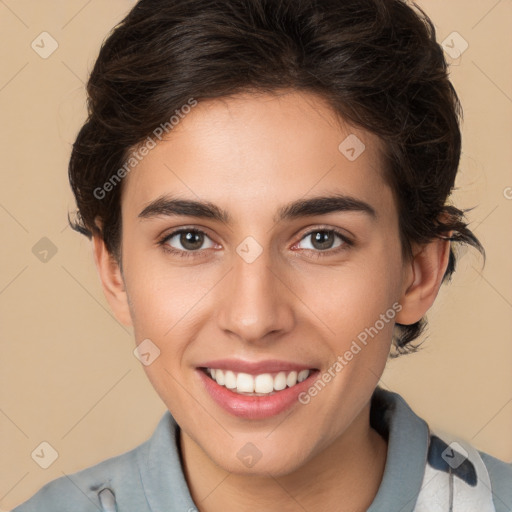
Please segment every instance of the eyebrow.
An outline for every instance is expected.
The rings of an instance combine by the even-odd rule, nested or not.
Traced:
[[[325,196],[319,196],[295,201],[284,206],[279,209],[273,219],[276,223],[285,220],[290,220],[298,218],[329,214],[335,212],[360,212],[366,214],[374,220],[377,218],[377,212],[370,204],[353,197],[341,194]],[[138,217],[142,219],[148,219],[161,216],[188,216],[215,220],[227,224],[232,223],[232,217],[227,211],[219,208],[215,203],[176,198],[166,194],[151,202],[139,213]]]

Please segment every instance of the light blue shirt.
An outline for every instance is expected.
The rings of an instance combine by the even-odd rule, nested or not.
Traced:
[[[371,419],[372,427],[388,440],[388,452],[383,478],[377,494],[368,512],[450,512],[482,512],[487,511],[512,512],[512,465],[477,451],[460,441],[470,454],[464,458],[457,450],[465,450],[459,445],[448,445],[448,441],[431,433],[426,422],[415,414],[398,394],[377,388],[372,396]],[[11,512],[194,512],[198,510],[191,497],[180,461],[178,438],[179,428],[168,410],[163,416],[150,439],[132,450],[75,473],[61,477],[48,483],[26,502],[16,508]]]

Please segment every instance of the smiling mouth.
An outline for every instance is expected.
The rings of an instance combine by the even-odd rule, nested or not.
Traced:
[[[210,368],[200,368],[206,375],[220,386],[224,387],[237,394],[251,396],[270,396],[275,394],[280,391],[293,387],[307,379],[316,369],[305,369],[298,371],[284,371],[269,373],[265,373],[254,375],[246,373],[220,369]]]

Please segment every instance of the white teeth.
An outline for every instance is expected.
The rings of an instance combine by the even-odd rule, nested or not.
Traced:
[[[297,381],[299,382],[299,383],[305,380],[309,375],[309,370],[303,370],[298,373]]]
[[[285,389],[287,385],[287,381],[286,374],[285,372],[280,372],[275,376],[273,384],[273,388],[277,391]]]
[[[225,381],[225,387],[229,389],[235,389],[237,386],[237,381],[236,376],[233,372],[228,370],[229,371],[226,371],[224,375]]]
[[[219,369],[215,370],[210,370],[214,372],[214,375],[212,375],[212,378],[214,378],[220,386],[221,385],[225,385],[225,378],[224,371]]]
[[[255,384],[253,376],[249,374],[243,373],[238,373],[236,381],[236,386],[237,392],[253,393],[255,389]]]
[[[274,380],[270,374],[262,374],[256,376],[254,380],[255,384],[255,393],[271,393],[274,389]]]
[[[288,374],[286,381],[287,386],[290,387],[294,386],[297,382],[297,372],[295,371],[293,371]]]
[[[244,393],[269,394],[275,391],[280,391],[304,381],[310,374],[310,370],[295,371],[287,372],[282,371],[274,375],[268,373],[260,374],[255,376],[245,373],[236,373],[229,370],[225,370],[208,368],[207,372],[218,384],[238,393]]]

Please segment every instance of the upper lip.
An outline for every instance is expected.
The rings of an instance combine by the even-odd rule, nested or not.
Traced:
[[[283,371],[299,371],[307,369],[315,369],[310,365],[286,361],[272,360],[265,360],[256,362],[252,361],[247,361],[239,359],[218,359],[220,360],[208,361],[198,365],[198,368],[206,368],[226,370],[230,370],[237,373],[245,373],[255,375],[266,373],[273,373]]]

